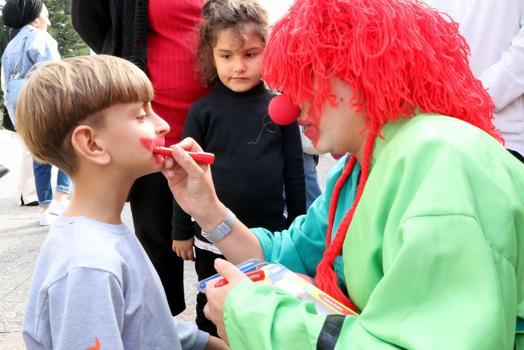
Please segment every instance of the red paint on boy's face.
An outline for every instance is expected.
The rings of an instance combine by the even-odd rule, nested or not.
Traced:
[[[146,149],[152,153],[154,148],[157,147],[163,147],[165,143],[164,139],[162,138],[154,138],[142,137],[141,139],[140,137],[140,142]],[[155,153],[154,157],[157,164],[161,164],[165,161],[165,157],[161,155]]]

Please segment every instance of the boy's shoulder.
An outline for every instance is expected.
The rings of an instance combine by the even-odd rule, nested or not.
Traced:
[[[82,217],[60,217],[51,229],[39,255],[35,275],[45,276],[41,283],[49,285],[64,278],[70,271],[77,269],[89,269],[106,272],[114,276],[117,280],[121,281],[129,263],[128,256],[133,254],[133,246],[130,242],[134,238],[125,225],[109,225]]]

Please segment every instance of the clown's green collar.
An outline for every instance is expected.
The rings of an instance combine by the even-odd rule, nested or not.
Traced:
[[[409,118],[403,117],[396,121],[386,123],[382,128],[375,142],[371,163],[372,168],[380,156],[386,147],[395,137],[400,129],[405,125],[415,119],[426,116],[434,116],[439,115],[432,113],[419,113]]]

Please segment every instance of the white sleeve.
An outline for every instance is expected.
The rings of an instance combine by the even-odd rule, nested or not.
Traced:
[[[520,96],[524,94],[524,13],[522,13],[520,19],[520,29],[513,38],[510,45],[502,55],[499,61],[487,68],[479,77],[485,87],[495,103],[495,112],[502,110]]]

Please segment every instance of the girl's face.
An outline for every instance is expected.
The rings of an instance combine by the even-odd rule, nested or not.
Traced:
[[[227,87],[233,91],[238,92],[246,92],[261,82],[261,65],[264,48],[264,44],[251,25],[246,25],[241,32],[242,39],[230,28],[220,30],[217,34],[216,44],[213,49],[213,57],[218,76],[221,82]]]
[[[307,137],[310,138],[315,148],[321,152],[344,153],[348,152],[356,155],[359,160],[367,133],[365,118],[363,115],[356,112],[350,103],[353,93],[351,87],[343,81],[337,78],[332,78],[330,82],[331,88],[331,93],[336,96],[336,106],[334,107],[327,101],[326,101],[319,118],[314,118],[309,115],[310,104],[306,101],[301,107],[301,111],[299,119],[299,123],[304,126],[304,132]]]

